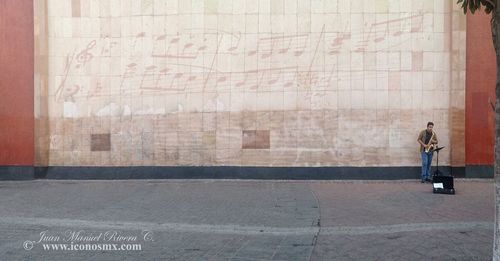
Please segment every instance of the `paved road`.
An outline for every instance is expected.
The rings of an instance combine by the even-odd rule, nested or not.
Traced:
[[[0,183],[0,260],[268,260],[491,260],[493,236],[494,204],[494,189],[492,180],[455,180],[456,195],[444,195],[432,194],[431,185],[412,181],[250,181],[228,180],[138,180],[116,181],[69,181],[38,180],[20,182],[6,181]],[[140,247],[142,250],[120,250],[126,248]]]

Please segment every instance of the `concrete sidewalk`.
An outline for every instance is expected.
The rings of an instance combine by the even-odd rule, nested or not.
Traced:
[[[433,194],[431,185],[410,181],[254,181],[228,180],[136,180],[114,181],[72,181],[37,180],[20,182],[0,182],[0,260],[257,260],[491,260],[493,242],[494,188],[492,180],[455,180],[456,195]],[[141,251],[114,249],[105,251],[97,247],[109,247],[110,243],[119,248],[140,245]],[[60,248],[64,243],[67,250],[55,249],[53,244]]]

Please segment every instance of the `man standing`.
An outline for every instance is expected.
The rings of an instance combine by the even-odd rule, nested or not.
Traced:
[[[433,122],[427,122],[427,129],[420,131],[417,141],[420,145],[420,149],[422,161],[421,183],[430,182],[430,172],[432,161],[433,156],[434,148],[438,142],[436,133],[432,130],[434,125]]]

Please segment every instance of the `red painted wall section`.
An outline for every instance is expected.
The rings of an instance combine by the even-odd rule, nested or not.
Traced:
[[[34,47],[33,0],[0,0],[0,7],[0,165],[7,166],[19,165],[28,166],[34,164],[34,90]]]
[[[494,112],[490,103],[495,103],[495,92],[496,70],[495,52],[493,47],[490,23],[491,16],[487,15],[482,12],[477,12],[472,15],[469,12],[467,16],[466,55],[466,143],[466,165],[492,165],[494,162]]]

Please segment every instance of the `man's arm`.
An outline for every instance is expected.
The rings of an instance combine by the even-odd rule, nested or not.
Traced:
[[[417,142],[421,145],[425,147],[425,145],[423,141],[423,132],[420,132],[418,138],[417,137]]]

